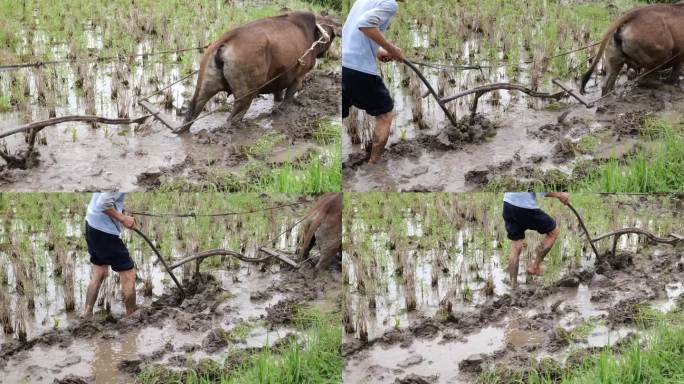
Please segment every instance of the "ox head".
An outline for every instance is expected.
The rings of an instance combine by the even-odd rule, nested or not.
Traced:
[[[317,45],[315,48],[315,53],[317,58],[322,58],[330,48],[336,36],[341,36],[341,25],[339,21],[327,15],[323,14],[321,15],[316,15],[316,21],[317,27],[314,35],[317,40],[322,38],[322,43]],[[324,34],[327,34],[327,38],[325,38]]]

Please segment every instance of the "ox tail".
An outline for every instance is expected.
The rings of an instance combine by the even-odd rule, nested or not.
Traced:
[[[640,10],[642,8],[638,8],[628,12],[613,22],[603,36],[598,50],[592,60],[592,64],[583,75],[581,81],[580,93],[585,95],[585,88],[605,51],[606,46],[611,38],[619,39],[620,38],[615,36],[616,32],[634,16],[636,11]]]

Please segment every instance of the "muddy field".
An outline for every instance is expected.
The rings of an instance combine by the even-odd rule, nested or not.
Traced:
[[[647,145],[640,133],[645,118],[659,118],[678,125],[684,118],[684,88],[654,82],[649,86],[629,88],[617,96],[606,98],[591,109],[567,97],[560,102],[544,102],[514,91],[501,91],[495,95],[485,95],[480,100],[477,116],[470,118],[469,101],[455,101],[450,109],[461,121],[458,127],[453,127],[432,97],[421,99],[420,117],[416,117],[415,93],[421,94],[427,90],[423,85],[419,91],[411,91],[399,85],[405,78],[399,77],[391,88],[395,103],[395,118],[385,158],[377,165],[366,164],[365,141],[355,146],[348,132],[343,136],[343,170],[345,190],[362,191],[378,190],[405,191],[472,191],[499,184],[512,186],[529,185],[537,182],[570,184],[573,176],[612,158],[621,159]],[[450,95],[487,82],[468,81],[469,76],[445,74],[449,81],[444,96]],[[600,98],[599,87],[589,88],[587,100]],[[365,130],[373,126],[368,117],[361,117],[360,127]],[[507,80],[495,75],[489,77],[492,82]],[[408,74],[410,85],[415,83],[415,75]],[[438,73],[429,78],[438,79]]]
[[[634,235],[621,236],[615,256],[610,253],[610,241],[599,242],[600,255],[597,259],[582,238],[574,218],[552,204],[543,205],[559,221],[561,236],[544,263],[544,278],[526,278],[526,283],[513,291],[508,287],[506,270],[508,247],[500,217],[500,195],[486,194],[443,196],[422,209],[416,202],[421,198],[396,197],[379,208],[392,218],[374,220],[359,212],[374,199],[359,197],[351,199],[353,217],[345,222],[345,253],[343,257],[345,292],[343,315],[346,333],[343,349],[345,382],[364,383],[510,383],[529,379],[532,372],[544,377],[560,377],[561,373],[582,363],[584,358],[607,348],[619,348],[632,340],[647,337],[649,330],[646,314],[649,310],[666,312],[681,308],[684,291],[684,251],[683,247],[651,243]],[[681,203],[681,199],[583,196],[575,195],[575,206],[594,206],[595,215],[580,207],[592,235],[608,232],[608,228],[639,227],[663,234],[680,231],[683,225],[676,212]],[[526,247],[521,258],[522,266],[541,237],[528,232]],[[367,243],[351,234],[350,230],[370,229],[372,236]],[[399,215],[388,214],[399,206],[406,207]]]
[[[58,209],[65,219],[56,224],[57,228],[44,231],[41,221],[21,220],[21,209],[17,208],[13,218],[2,220],[2,280],[1,310],[5,332],[0,334],[0,382],[63,383],[108,383],[161,382],[191,371],[202,377],[218,380],[224,375],[238,371],[254,356],[267,351],[274,357],[296,345],[304,350],[313,336],[305,313],[334,313],[338,311],[340,290],[339,273],[333,270],[313,280],[309,264],[297,271],[272,259],[264,263],[248,263],[227,257],[212,257],[204,261],[199,276],[189,264],[175,270],[186,291],[186,298],[179,303],[179,293],[161,265],[156,262],[151,251],[130,232],[124,238],[138,267],[137,291],[140,311],[130,318],[124,318],[118,281],[112,272],[103,286],[93,320],[83,320],[78,316],[83,307],[90,269],[81,229],[82,216],[76,211],[84,201],[79,198]],[[156,244],[169,260],[177,260],[189,253],[211,247],[233,248],[255,258],[257,243],[267,244],[286,253],[295,253],[299,225],[287,230],[305,213],[308,201],[303,199],[303,206],[247,216],[215,219],[203,224],[201,220],[143,221],[142,230],[152,234]],[[163,209],[167,198],[135,195],[132,202],[140,209]],[[247,206],[236,195],[225,208],[233,204]],[[177,204],[182,207],[193,206],[190,197]],[[27,273],[35,279],[36,283],[27,283],[21,278]],[[36,252],[30,258],[24,246]],[[314,261],[318,253],[314,247]]]
[[[619,79],[616,93],[587,108],[572,97],[540,99],[517,91],[497,90],[481,96],[474,116],[470,109],[475,96],[469,95],[448,103],[447,108],[458,121],[457,127],[451,123],[415,73],[404,64],[379,64],[381,74],[395,102],[394,119],[386,153],[381,162],[374,165],[367,164],[365,147],[371,140],[374,120],[363,112],[352,110],[352,115],[343,122],[343,161],[344,191],[428,191],[521,190],[541,185],[548,190],[575,189],[596,190],[583,186],[589,170],[611,161],[622,161],[638,152],[649,158],[662,151],[650,137],[649,122],[659,122],[679,128],[684,118],[684,90],[681,79],[677,85],[666,85],[654,76],[635,87],[625,70]],[[594,1],[553,2],[537,1],[503,3],[494,1],[447,1],[401,5],[386,34],[390,41],[400,47],[408,59],[415,62],[441,98],[494,83],[518,84],[538,92],[554,94],[562,90],[551,81],[556,77],[569,88],[578,89],[578,81],[595,51],[594,42],[599,41],[608,25],[626,11],[643,4],[635,1],[623,0],[609,3]],[[600,64],[588,86],[585,100],[594,101],[600,98],[600,83],[605,78]],[[453,68],[464,65],[476,67],[472,69]],[[681,129],[677,128],[677,140],[681,140]]]
[[[122,125],[93,125],[86,123],[67,123],[45,128],[38,135],[33,153],[27,157],[27,136],[22,133],[3,139],[2,147],[7,155],[32,159],[17,166],[6,160],[0,160],[0,189],[11,191],[45,190],[58,191],[187,189],[255,190],[269,183],[270,174],[283,168],[292,169],[293,179],[306,179],[306,169],[314,164],[339,175],[333,168],[339,161],[339,114],[340,74],[338,62],[339,41],[336,41],[328,54],[307,77],[297,97],[298,103],[278,110],[271,94],[257,97],[242,122],[228,126],[227,121],[234,98],[219,94],[206,106],[205,112],[219,110],[196,122],[189,133],[177,135],[157,120],[149,119],[144,124]],[[212,22],[208,31],[180,34],[181,28],[188,27],[188,19],[177,15],[167,15],[178,25],[179,31],[167,31],[157,16],[173,10],[150,10],[130,20],[120,14],[113,20],[101,21],[98,13],[78,27],[72,42],[54,36],[54,19],[38,18],[20,33],[25,37],[13,49],[0,52],[0,63],[73,60],[67,63],[49,64],[32,68],[11,69],[0,72],[0,93],[5,95],[0,101],[0,133],[26,123],[64,115],[83,114],[117,118],[134,118],[148,113],[137,104],[140,99],[155,94],[150,101],[176,124],[180,124],[195,87],[196,76],[192,76],[161,92],[157,92],[198,69],[201,50],[186,49],[208,43],[229,29],[250,20],[291,10],[288,6],[305,7],[306,3],[290,2],[279,7],[263,2],[246,1],[239,4],[226,3],[204,4],[190,19],[202,17],[203,13],[226,15],[225,20]],[[111,56],[121,42],[131,51],[113,60],[98,60],[93,58]],[[236,13],[235,8],[249,5],[250,13]]]

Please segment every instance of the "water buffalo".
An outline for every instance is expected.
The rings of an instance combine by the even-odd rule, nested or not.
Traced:
[[[614,89],[615,82],[620,71],[626,63],[632,69],[649,71],[659,68],[672,68],[668,82],[676,82],[684,61],[684,18],[684,1],[676,4],[659,4],[640,7],[628,12],[613,23],[603,37],[598,51],[589,70],[583,75],[581,85],[581,93],[585,93],[585,87],[598,63],[603,55],[606,69],[606,75],[602,87],[602,96]]]
[[[318,273],[326,269],[337,260],[341,260],[341,255],[342,197],[341,193],[326,193],[316,201],[313,207],[302,222],[302,227],[298,244],[298,253],[301,261],[308,258],[310,251],[313,247],[317,243],[320,251],[320,258],[315,267],[315,272]]]
[[[184,124],[178,132],[186,132],[210,99],[220,91],[224,91],[235,98],[229,121],[233,122],[241,119],[249,108],[254,98],[259,94],[274,94],[276,101],[283,101],[283,91],[285,91],[284,102],[291,101],[306,75],[314,66],[317,58],[322,57],[328,50],[338,29],[337,23],[328,17],[306,12],[291,12],[283,15],[256,20],[231,30],[207,48],[201,59],[199,72],[195,91],[185,115]],[[309,53],[302,57],[310,49]]]

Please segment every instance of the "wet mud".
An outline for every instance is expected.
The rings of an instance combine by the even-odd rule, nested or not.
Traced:
[[[464,309],[439,316],[418,315],[410,320],[410,327],[389,330],[365,342],[348,334],[342,349],[346,360],[345,377],[353,382],[470,383],[484,370],[496,370],[502,373],[499,378],[513,382],[518,378],[525,377],[530,369],[558,374],[564,366],[578,364],[582,357],[606,347],[619,348],[633,338],[638,338],[636,324],[640,306],[655,305],[661,308],[673,308],[681,298],[681,283],[684,273],[676,267],[684,258],[684,249],[657,246],[637,253],[623,252],[617,256],[605,255],[584,268],[566,273],[552,286],[542,286],[532,283]],[[592,324],[587,332],[578,332],[581,324]],[[663,270],[662,265],[673,266]]]
[[[88,124],[74,123],[45,128],[41,133],[33,151],[26,154],[26,144],[22,135],[7,137],[5,145],[7,156],[0,163],[0,189],[11,191],[33,190],[37,189],[60,191],[123,190],[137,191],[157,188],[164,182],[171,182],[179,178],[198,183],[207,183],[212,173],[235,174],[235,183],[225,189],[240,189],[242,185],[251,181],[250,176],[239,178],[240,170],[250,159],[249,148],[265,135],[282,135],[282,139],[267,153],[251,156],[269,166],[309,159],[309,153],[323,153],[323,147],[311,136],[323,119],[335,120],[339,110],[340,74],[332,70],[319,69],[311,72],[306,79],[295,103],[278,108],[271,95],[261,96],[256,99],[242,122],[229,125],[227,121],[233,100],[218,95],[207,107],[207,111],[219,108],[225,109],[195,123],[190,133],[178,136],[157,120],[149,119],[144,123],[128,126],[99,126],[95,129]],[[0,130],[10,129],[23,123],[22,113],[11,112],[2,114]],[[83,113],[75,90],[69,90],[71,105],[60,108],[58,115]],[[172,88],[177,103],[183,103],[195,85],[187,81]],[[182,123],[182,108],[164,110],[176,124]],[[116,114],[116,107],[102,105],[100,115]],[[39,120],[46,112],[38,106],[32,106],[35,110],[33,120]],[[139,108],[130,106],[131,117],[145,113]]]
[[[344,189],[354,191],[384,190],[389,191],[447,191],[451,192],[480,190],[491,183],[513,187],[523,187],[538,182],[570,183],[574,178],[581,177],[590,164],[599,164],[611,157],[623,158],[633,152],[641,143],[639,135],[644,118],[653,116],[681,120],[684,107],[684,84],[675,86],[658,83],[628,88],[599,102],[597,106],[589,109],[569,98],[552,104],[504,90],[495,96],[487,95],[482,97],[477,115],[472,120],[465,101],[454,102],[449,108],[459,119],[458,128],[452,125],[431,98],[416,99],[412,92],[405,92],[401,84],[393,84],[393,95],[396,100],[395,119],[386,152],[378,164],[371,165],[366,162],[365,142],[369,140],[373,123],[368,116],[353,117],[361,122],[350,124],[359,126],[361,143],[354,136],[354,129],[347,129],[343,136],[344,176]],[[600,136],[600,144],[589,151],[578,144],[588,136]],[[600,95],[599,87],[590,87],[585,97],[589,100],[599,99]],[[452,85],[465,89],[479,84],[466,82]],[[446,89],[443,93],[457,92]]]
[[[7,340],[0,346],[0,372],[8,383],[26,380],[33,383],[92,383],[129,383],[139,372],[155,364],[180,370],[196,367],[209,371],[212,366],[223,366],[222,356],[227,349],[233,351],[227,365],[237,366],[249,356],[268,346],[273,350],[286,346],[289,340],[297,337],[293,322],[294,311],[305,306],[317,306],[319,302],[335,302],[334,294],[339,291],[339,274],[334,273],[314,280],[306,271],[292,271],[271,268],[264,272],[248,267],[239,272],[227,271],[216,274],[204,274],[183,283],[187,295],[181,302],[179,292],[175,289],[163,293],[142,307],[130,318],[98,311],[92,320],[74,319],[68,326],[44,332],[24,342],[15,339]],[[251,298],[255,292],[263,292],[258,305]]]

